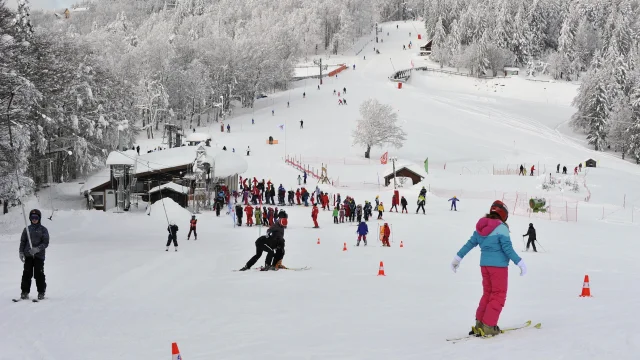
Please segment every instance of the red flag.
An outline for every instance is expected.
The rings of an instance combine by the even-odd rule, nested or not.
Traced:
[[[386,165],[388,162],[388,152],[385,152],[381,157],[380,159],[381,163],[381,164]]]

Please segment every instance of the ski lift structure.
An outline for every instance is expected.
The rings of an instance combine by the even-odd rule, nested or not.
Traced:
[[[200,213],[201,209],[210,209],[212,205],[213,193],[214,188],[211,181],[212,177],[212,170],[215,166],[213,158],[207,154],[207,150],[204,143],[200,143],[196,151],[196,157],[189,172],[183,179],[194,184],[191,197],[192,203],[192,212],[196,214]]]
[[[114,151],[109,154],[106,163],[110,168],[111,174],[111,181],[113,186],[116,190],[116,210],[113,212],[120,213],[129,210],[131,203],[131,193],[136,184],[136,178],[135,178],[137,159],[137,153],[133,150],[128,150],[126,151]]]

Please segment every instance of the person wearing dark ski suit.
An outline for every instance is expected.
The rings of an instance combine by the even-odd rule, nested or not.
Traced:
[[[237,204],[235,208],[235,212],[237,224],[238,226],[242,226],[243,210],[242,206],[239,204]]]
[[[367,222],[360,222],[358,226],[357,232],[358,234],[357,242],[356,246],[360,246],[360,241],[363,240],[364,242],[364,246],[367,246],[367,241],[366,236],[368,233],[368,227],[366,223]]]
[[[402,207],[401,212],[402,213],[408,213],[407,207],[408,203],[405,197],[403,196],[402,195],[400,202]]]
[[[37,208],[30,211],[29,217],[31,224],[23,230],[20,241],[19,250],[19,254],[20,260],[24,263],[23,272],[21,283],[21,299],[28,299],[31,287],[31,279],[35,278],[38,295],[38,299],[44,299],[47,285],[45,280],[44,265],[46,248],[49,246],[49,234],[47,228],[41,225],[41,213]],[[28,230],[31,240],[31,245],[27,234]]]
[[[287,225],[287,219],[283,217],[280,221],[269,228],[266,235],[258,238],[255,243],[256,249],[256,253],[246,264],[240,271],[245,271],[251,268],[261,257],[263,252],[267,253],[263,270],[269,270],[273,268],[274,260],[276,256],[276,252],[282,249],[281,254],[284,254],[285,243],[284,236],[284,231]]]
[[[527,233],[522,237],[527,236],[528,240],[526,246],[526,251],[528,251],[530,246],[532,246],[534,252],[538,252],[537,251],[535,243],[536,239],[536,231],[531,222],[529,226]]]
[[[449,201],[451,202],[451,206],[450,211],[453,210],[457,211],[457,205],[456,205],[458,201],[461,201],[455,196],[454,196],[447,201]]]
[[[197,220],[195,215],[192,215],[192,219],[190,221],[190,229],[188,235],[188,239],[189,241],[191,233],[193,232],[194,236],[194,239],[197,240],[197,235],[196,228]]]
[[[169,233],[165,251],[168,251],[172,241],[176,252],[178,251],[177,234],[177,233],[179,229],[177,225],[172,221],[168,225],[167,230]]]
[[[417,215],[420,209],[424,210],[423,211],[423,214],[425,214],[425,208],[424,208],[426,201],[425,197],[423,195],[419,195],[417,203],[418,207],[416,211],[416,213]]]

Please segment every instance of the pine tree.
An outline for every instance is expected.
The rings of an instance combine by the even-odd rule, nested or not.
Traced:
[[[575,128],[584,130],[587,134],[587,139],[589,144],[594,146],[595,150],[602,150],[605,142],[608,131],[608,121],[611,104],[611,99],[612,91],[610,81],[611,72],[604,67],[592,66],[584,77],[577,96],[573,101],[573,105],[577,107],[578,111],[572,117],[571,124]]]

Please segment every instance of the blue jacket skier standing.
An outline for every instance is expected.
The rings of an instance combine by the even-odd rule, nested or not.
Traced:
[[[457,211],[456,203],[459,201],[461,201],[455,196],[454,196],[447,201],[449,201],[451,202],[451,206],[450,211],[452,210]]]

